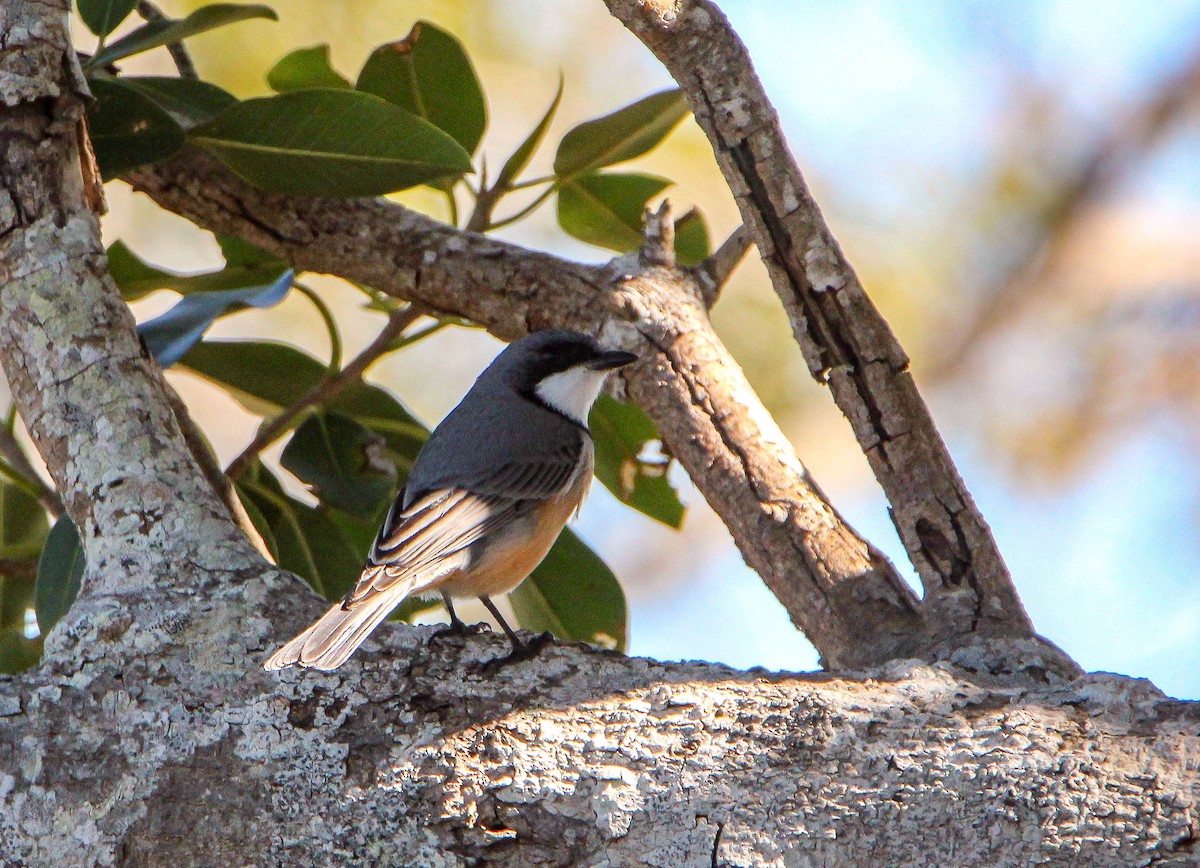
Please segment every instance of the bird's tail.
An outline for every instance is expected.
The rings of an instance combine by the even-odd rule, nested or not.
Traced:
[[[265,670],[278,670],[292,665],[323,670],[332,670],[343,664],[381,622],[408,594],[413,584],[411,580],[399,581],[384,591],[370,596],[347,608],[340,602],[331,607],[320,619],[281,648],[262,665]]]

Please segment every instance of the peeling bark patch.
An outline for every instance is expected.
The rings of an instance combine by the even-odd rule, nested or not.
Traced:
[[[123,866],[161,866],[166,856],[172,866],[246,865],[255,863],[257,854],[267,853],[272,839],[271,788],[261,766],[239,759],[228,741],[222,741],[210,747],[198,748],[187,760],[166,763],[159,772],[157,789],[144,800],[145,814],[131,826],[117,847],[117,862]]]

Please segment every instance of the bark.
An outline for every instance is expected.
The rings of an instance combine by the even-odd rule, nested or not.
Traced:
[[[213,591],[221,606],[245,611],[240,630],[221,634],[186,628],[172,653],[145,653],[113,612],[90,623],[94,638],[47,671],[0,685],[0,860],[4,865],[387,865],[856,866],[1195,865],[1200,774],[1200,706],[1166,699],[1147,683],[1104,674],[1040,685],[903,661],[866,678],[738,672],[708,664],[663,664],[575,647],[551,647],[535,661],[484,675],[479,664],[505,650],[501,636],[431,639],[432,627],[382,630],[386,651],[366,653],[335,673],[289,673],[277,681],[253,665],[267,652],[271,631],[256,613],[265,585],[250,582]]]

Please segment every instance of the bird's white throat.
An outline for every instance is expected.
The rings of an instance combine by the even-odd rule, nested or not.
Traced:
[[[596,371],[583,367],[575,367],[550,375],[536,385],[535,390],[540,400],[582,425],[586,426],[590,408],[597,398],[609,371]]]

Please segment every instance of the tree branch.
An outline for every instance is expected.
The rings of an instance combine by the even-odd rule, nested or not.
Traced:
[[[705,289],[705,300],[708,307],[714,306],[721,290],[754,243],[753,232],[743,223],[699,266],[704,276],[702,283]]]
[[[791,320],[794,333],[815,379],[830,386],[834,399],[848,419],[890,503],[894,523],[925,588],[923,611],[933,635],[949,641],[970,634],[1029,636],[1032,629],[990,531],[968,493],[908,372],[908,358],[863,289],[819,211],[790,153],[775,112],[762,89],[745,48],[719,9],[707,0],[678,0],[672,3],[606,0],[609,10],[649,47],[681,86],[707,136]]]
[[[190,79],[198,79],[197,71],[185,45],[181,42],[167,43],[166,47],[176,67],[180,77]],[[151,23],[164,20],[169,17],[150,0],[139,0],[137,7],[138,14],[146,21]]]
[[[67,35],[67,2],[14,0],[0,17],[0,74],[5,102],[0,114],[0,138],[5,144],[0,180],[0,359],[20,412],[79,533],[88,560],[80,600],[47,641],[47,656],[55,660],[78,651],[75,641],[95,642],[89,631],[100,611],[118,612],[117,633],[137,623],[147,651],[173,638],[172,630],[158,630],[169,598],[187,599],[194,623],[214,615],[212,608],[195,604],[213,585],[272,573],[234,523],[201,473],[180,432],[159,367],[142,349],[130,310],[107,274],[98,225],[86,195],[77,136],[86,86]],[[298,586],[265,604],[262,612],[285,619],[300,590]],[[204,563],[203,575],[185,566]]]
[[[506,341],[551,325],[587,331],[643,356],[622,375],[628,393],[653,419],[668,446],[730,529],[737,546],[831,666],[853,666],[918,653],[926,638],[912,592],[883,556],[855,533],[826,501],[710,325],[693,271],[640,265],[633,256],[618,258],[611,267],[578,264],[456,229],[383,200],[325,200],[269,194],[251,187],[205,154],[190,149],[164,163],[132,172],[127,180],[164,207],[215,231],[239,236],[283,258],[299,270],[337,274],[432,310],[471,319]]]

